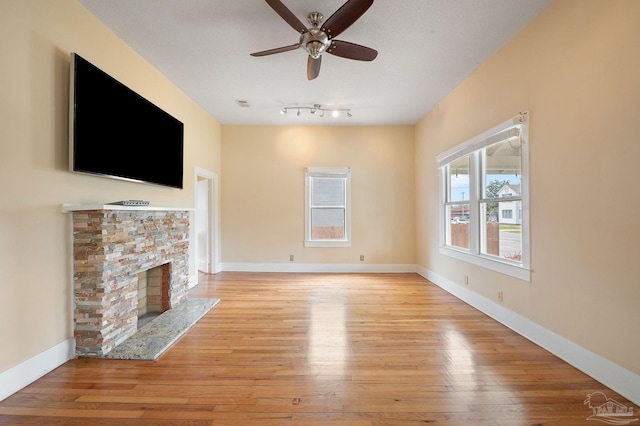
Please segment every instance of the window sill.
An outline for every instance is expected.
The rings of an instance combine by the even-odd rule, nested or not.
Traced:
[[[314,241],[304,240],[304,247],[351,247],[351,241],[334,240],[318,241]]]
[[[446,247],[440,247],[440,254],[455,258],[484,268],[520,279],[521,280],[529,282],[531,281],[531,270],[523,267],[502,262],[485,257],[472,254]]]

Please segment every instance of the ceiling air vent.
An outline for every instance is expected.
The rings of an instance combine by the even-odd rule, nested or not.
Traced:
[[[249,101],[243,100],[236,100],[237,105],[242,108],[249,108],[250,106],[248,102]]]

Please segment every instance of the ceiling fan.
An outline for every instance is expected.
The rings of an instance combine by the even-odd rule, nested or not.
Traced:
[[[258,57],[295,50],[301,47],[308,53],[307,72],[308,79],[312,80],[318,77],[322,59],[321,55],[324,51],[333,55],[349,59],[364,61],[373,61],[377,56],[378,52],[370,48],[349,42],[333,39],[343,32],[365,13],[373,3],[373,0],[348,0],[332,15],[325,22],[323,14],[314,11],[308,15],[307,19],[312,27],[308,28],[279,0],[265,0],[268,5],[277,13],[293,28],[300,33],[299,43],[278,48],[252,53],[251,56]]]

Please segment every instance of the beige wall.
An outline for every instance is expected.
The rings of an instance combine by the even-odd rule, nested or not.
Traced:
[[[223,126],[222,136],[222,257],[223,263],[288,263],[290,254],[294,254],[296,263],[337,263],[358,264],[360,255],[365,255],[365,263],[382,264],[414,264],[414,183],[413,160],[414,147],[412,126],[385,127],[305,127]],[[304,174],[306,166],[319,167],[352,167],[352,248],[304,248]]]
[[[72,270],[70,260],[70,234],[69,217],[61,212],[62,203],[108,202],[123,199],[146,199],[159,206],[193,207],[193,172],[194,164],[217,173],[220,168],[220,125],[112,33],[74,0],[2,0],[0,7],[0,340],[0,373],[72,337]],[[69,54],[75,51],[185,123],[185,190],[178,190],[68,173],[68,94]]]
[[[640,154],[640,20],[640,1],[560,0],[553,4],[435,108],[416,127],[417,258],[420,266],[461,284],[465,275],[469,275],[469,289],[495,301],[498,290],[504,290],[504,306],[635,373],[640,373],[640,340],[634,337],[640,318],[640,247],[639,194],[637,173]],[[439,254],[438,243],[437,173],[434,159],[435,155],[525,110],[530,111],[531,221],[532,282],[523,282]]]

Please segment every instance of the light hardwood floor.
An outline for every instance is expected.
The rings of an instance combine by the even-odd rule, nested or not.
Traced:
[[[633,406],[626,399],[415,274],[280,274],[222,273],[214,276],[200,274],[200,284],[190,291],[191,297],[218,297],[222,301],[156,362],[85,359],[72,360],[0,403],[0,424],[97,425],[378,425],[580,425],[601,423],[586,420],[593,411],[583,403],[589,393],[598,391],[628,406]]]

